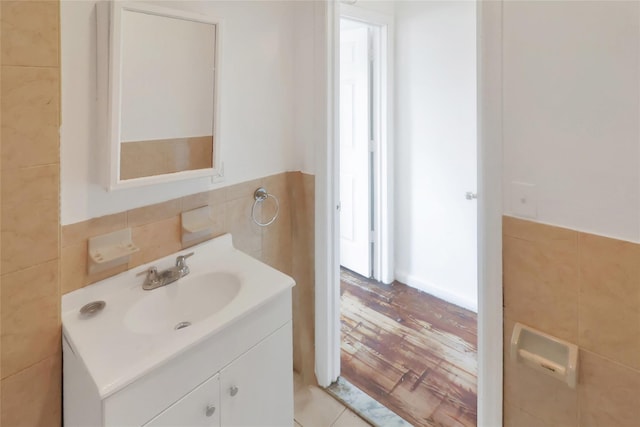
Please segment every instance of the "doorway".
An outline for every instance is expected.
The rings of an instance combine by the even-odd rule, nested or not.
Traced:
[[[456,417],[460,425],[474,425],[476,417],[477,321],[477,272],[476,143],[475,5],[468,3],[445,6],[412,2],[398,7],[398,14],[385,21],[383,14],[341,4],[339,32],[339,186],[340,234],[339,254],[342,313],[342,352],[343,378],[351,375],[366,392],[382,401],[415,425],[421,425],[419,420],[436,421],[437,417]],[[375,252],[388,250],[387,275],[381,276]],[[396,35],[395,57],[382,55],[382,47],[392,45]],[[388,240],[377,238],[380,222],[386,225]],[[379,199],[394,200],[393,209],[381,209]],[[386,100],[387,114],[380,114],[379,106]],[[384,192],[375,185],[382,179],[387,185]],[[376,168],[386,164],[386,175]],[[396,85],[389,77],[396,73]],[[395,32],[387,22],[395,22]],[[458,35],[466,30],[467,39]]]
[[[374,164],[375,147],[377,135],[376,131],[378,118],[374,112],[376,92],[374,56],[378,53],[373,41],[376,28],[366,23],[345,18],[340,18],[340,99],[339,103],[340,119],[340,177],[340,265],[365,277],[373,277],[373,253],[375,245],[373,238],[374,187],[373,183],[376,172]]]
[[[393,282],[393,200],[392,173],[393,151],[390,146],[393,118],[392,75],[389,65],[393,50],[388,38],[392,37],[392,21],[386,16],[362,16],[355,7],[349,15],[344,5],[344,15],[340,20],[341,36],[340,57],[340,96],[336,110],[340,114],[339,145],[337,149],[340,167],[339,172],[340,221],[339,264],[366,277],[372,277],[387,284]]]
[[[502,132],[502,80],[500,67],[502,55],[502,2],[479,2],[477,24],[478,84],[478,226],[478,308],[478,426],[502,425],[502,277],[501,250],[502,184],[501,180]],[[318,111],[326,144],[318,146],[317,156],[316,195],[316,285],[315,300],[316,374],[319,385],[326,388],[340,376],[340,349],[337,338],[340,334],[339,309],[340,300],[339,289],[335,284],[339,282],[339,201],[337,148],[339,119],[336,105],[339,89],[339,43],[339,21],[341,11],[348,8],[335,2],[317,3],[316,24],[323,30],[318,33],[318,61],[326,65],[326,73],[318,75],[326,90]],[[374,13],[368,13],[375,20],[378,16]]]

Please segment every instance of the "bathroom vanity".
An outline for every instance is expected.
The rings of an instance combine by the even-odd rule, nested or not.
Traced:
[[[138,274],[153,266],[163,270],[174,265],[177,253],[63,296],[62,307],[64,375],[64,426],[284,426],[293,424],[293,403],[291,293],[293,279],[233,248],[230,234],[190,248],[194,254],[189,260],[190,274],[171,284],[149,291],[142,290],[143,278]],[[81,308],[94,301],[105,301],[104,308],[89,306],[96,312],[80,314]]]

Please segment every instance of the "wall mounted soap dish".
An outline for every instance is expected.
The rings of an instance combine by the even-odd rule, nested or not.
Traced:
[[[131,254],[139,251],[139,248],[132,242],[131,228],[121,230],[92,238],[89,239],[88,256],[89,256],[88,269],[88,273],[92,274],[112,268],[124,264],[128,264]]]
[[[214,220],[211,218],[209,206],[205,206],[200,208],[194,209],[186,212],[182,212],[181,217],[183,230],[189,233],[198,233],[207,230],[212,230],[214,226]]]
[[[212,234],[215,226],[215,222],[211,215],[211,211],[209,206],[204,206],[186,212],[182,212],[181,216],[182,228],[182,240],[183,244],[188,244],[197,240],[199,240]]]

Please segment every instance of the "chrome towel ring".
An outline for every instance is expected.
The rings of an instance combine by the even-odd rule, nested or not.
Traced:
[[[264,187],[259,187],[254,193],[254,198],[255,200],[253,204],[251,213],[252,219],[254,223],[261,227],[265,227],[270,225],[278,218],[279,212],[280,207],[278,198],[273,195],[268,193]],[[256,207],[258,204],[263,202],[269,198],[273,198],[276,205],[276,209],[275,213],[272,218],[268,221],[263,223],[256,219],[255,215]]]

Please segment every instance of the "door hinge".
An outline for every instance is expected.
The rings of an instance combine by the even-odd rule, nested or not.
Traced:
[[[370,140],[369,143],[369,152],[375,152],[376,144],[374,140]]]
[[[375,243],[375,241],[376,235],[375,230],[370,230],[369,235],[369,240],[371,243]]]

